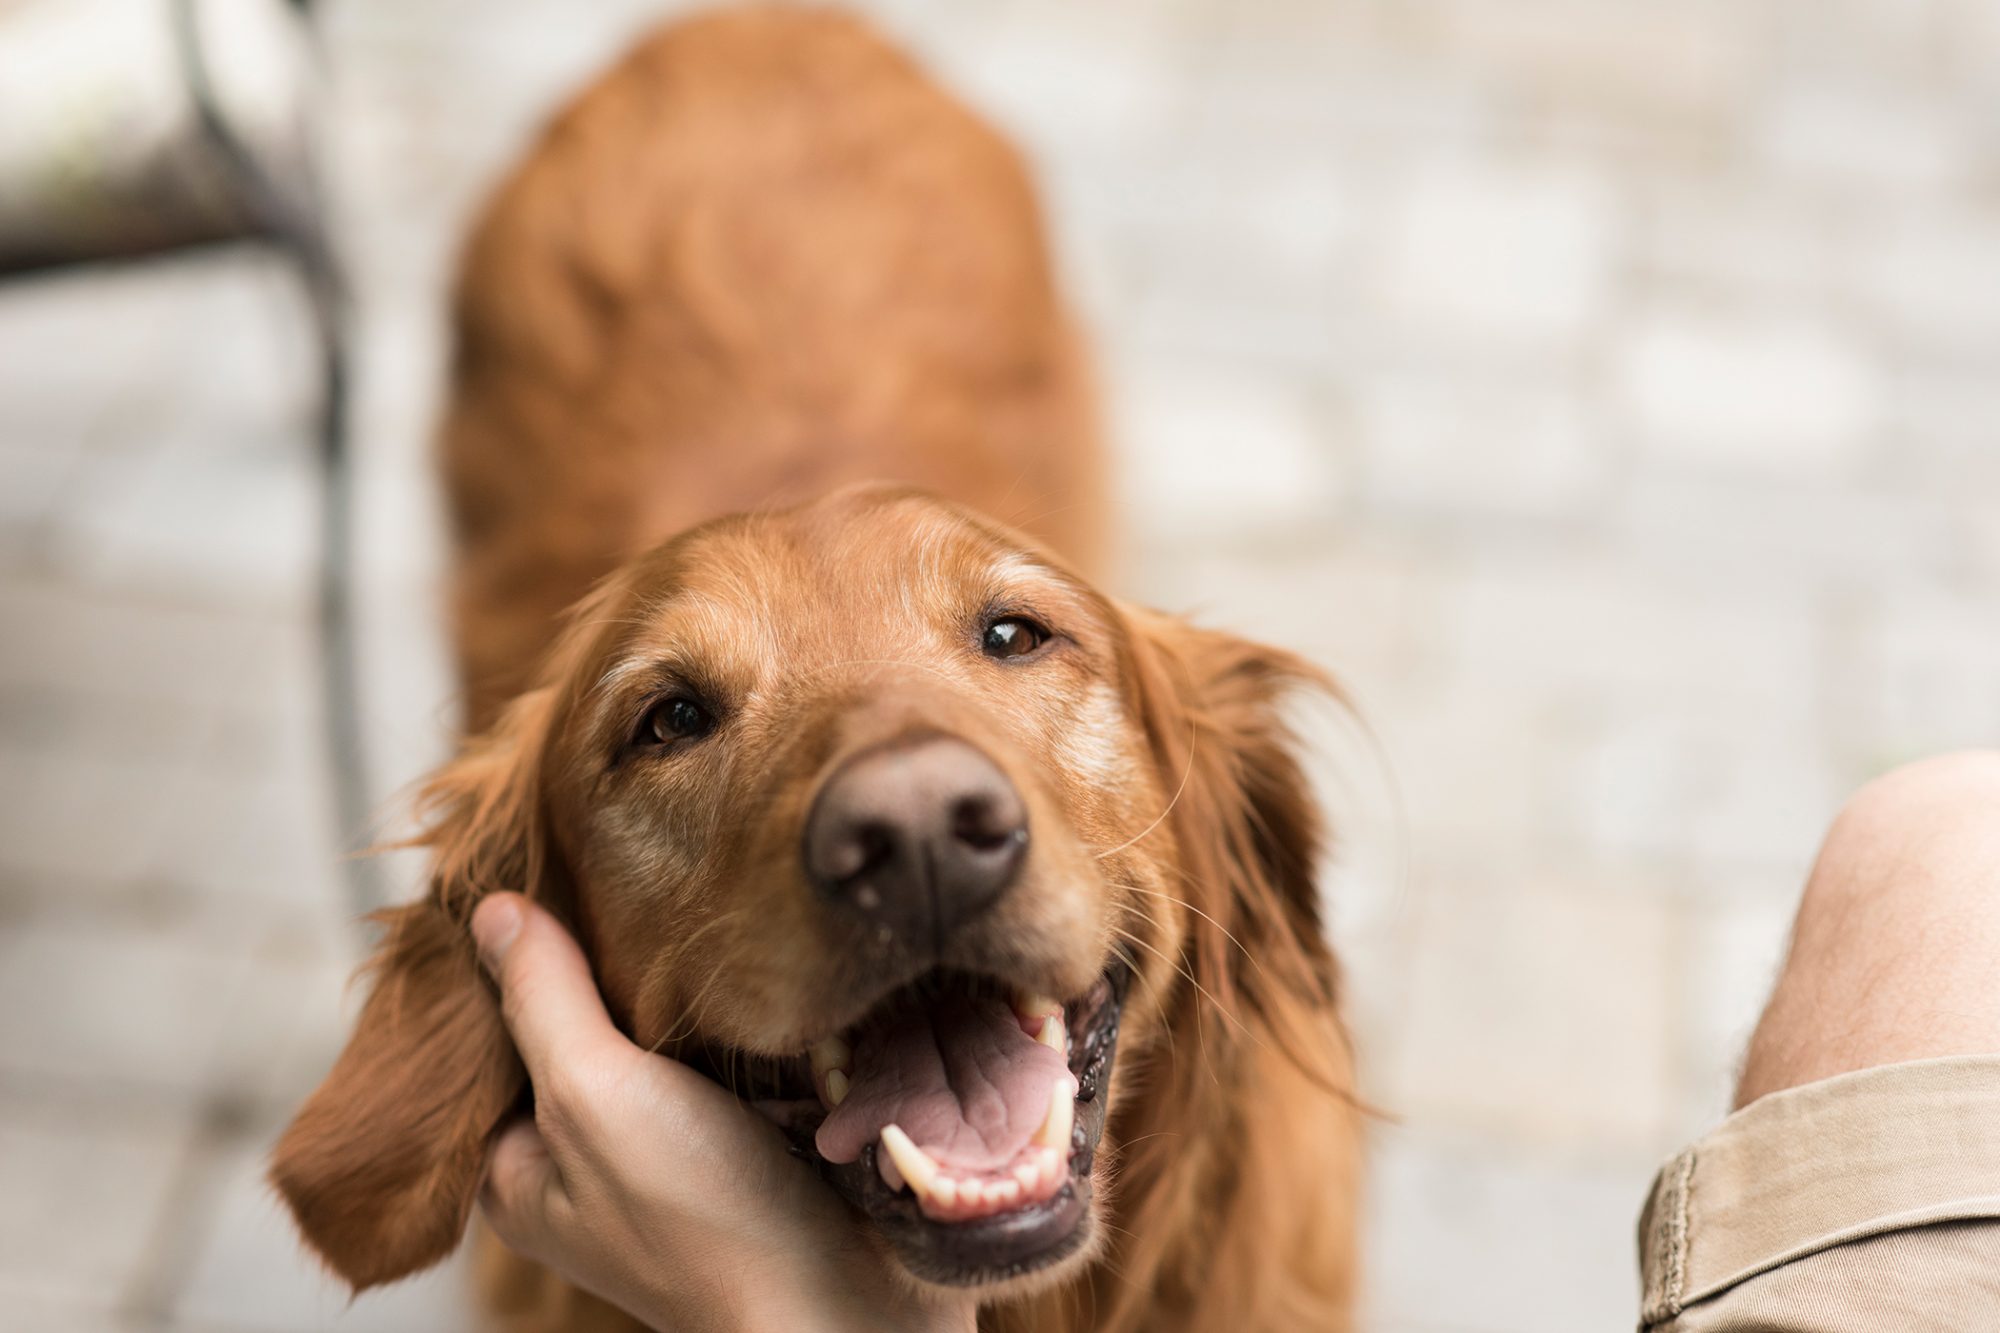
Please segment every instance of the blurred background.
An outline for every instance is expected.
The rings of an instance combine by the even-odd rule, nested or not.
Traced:
[[[1320,758],[1344,837],[1331,894],[1369,1097],[1382,1108],[1369,1191],[1368,1327],[1383,1333],[1547,1333],[1629,1327],[1636,1313],[1634,1222],[1656,1162],[1720,1115],[1819,834],[1847,791],[1900,759],[2000,737],[2000,12],[1990,0],[905,0],[861,5],[1023,144],[1039,170],[1071,293],[1098,340],[1119,448],[1128,539],[1121,591],[1302,649],[1348,681],[1376,743],[1330,726]],[[323,735],[315,626],[322,344],[299,268],[272,247],[215,245],[124,265],[48,268],[0,282],[0,1324],[11,1330],[423,1331],[468,1328],[455,1268],[350,1304],[305,1258],[259,1177],[262,1154],[343,1040],[359,949]],[[368,803],[381,803],[450,748],[456,707],[439,632],[440,527],[427,447],[441,378],[443,283],[469,208],[560,97],[675,6],[654,0],[334,0],[315,7],[316,56],[279,0],[210,0],[215,75],[275,162],[282,204],[305,157],[290,100],[311,81],[323,218],[348,268],[359,685]],[[23,163],[91,164],[191,116],[174,81],[121,85],[142,110],[104,133],[102,64],[171,56],[164,0],[0,0],[0,235],[106,250],[222,233],[200,150],[148,186],[147,237],[69,215],[50,231]]]

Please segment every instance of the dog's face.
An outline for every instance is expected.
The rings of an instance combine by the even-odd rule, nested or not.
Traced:
[[[1166,804],[1143,720],[1127,686],[1125,624],[1105,598],[1010,537],[924,497],[869,491],[778,516],[741,518],[701,530],[630,569],[563,691],[544,768],[556,851],[573,880],[576,916],[608,999],[636,1040],[705,1065],[780,1120],[924,1280],[959,1284],[1032,1271],[1079,1250],[1089,1237],[1090,1165],[1104,1118],[1113,1039],[1130,971],[1177,955],[1180,929],[1168,866],[1143,834]]]
[[[635,1040],[701,1066],[754,1103],[871,1223],[915,1279],[948,1286],[1007,1283],[1079,1263],[1100,1235],[1106,1116],[1126,1096],[1118,1051],[1160,1048],[1191,986],[1229,980],[1216,934],[1251,915],[1286,940],[1311,933],[1312,815],[1269,707],[1289,661],[1117,605],[1012,534],[920,494],[863,488],[785,513],[732,518],[695,531],[627,567],[581,606],[539,689],[435,782],[437,893],[396,925],[378,997],[451,1008],[461,1051],[444,1061],[369,1023],[281,1147],[275,1174],[316,1246],[360,1286],[435,1259],[454,1242],[477,1174],[477,1145],[389,1143],[383,1198],[357,1201],[339,1159],[365,1146],[381,1163],[396,1113],[365,1077],[422,1085],[404,1063],[456,1080],[463,1130],[483,1135],[512,1103],[519,1076],[458,932],[471,900],[488,888],[524,888],[568,916],[593,959],[608,1005]],[[405,1208],[420,1189],[457,1206],[421,1230],[375,1219],[385,1201]]]

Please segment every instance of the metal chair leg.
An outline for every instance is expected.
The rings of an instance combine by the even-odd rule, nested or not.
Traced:
[[[319,636],[323,733],[328,758],[348,892],[357,916],[384,906],[389,899],[380,864],[353,843],[370,829],[371,813],[360,701],[359,661],[353,577],[353,465],[350,430],[351,369],[345,284],[336,254],[322,224],[310,161],[305,163],[292,190],[275,178],[233,130],[217,99],[201,47],[196,0],[173,0],[177,46],[202,129],[260,227],[292,259],[312,311],[319,357],[320,399],[317,409],[316,459],[320,474],[319,551],[316,590],[316,628]]]

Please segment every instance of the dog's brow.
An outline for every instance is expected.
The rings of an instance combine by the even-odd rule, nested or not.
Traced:
[[[646,657],[629,657],[612,664],[602,675],[589,693],[595,698],[609,694],[630,677],[657,670],[662,664],[655,659]]]
[[[624,658],[610,666],[601,676],[586,697],[591,701],[591,721],[594,729],[605,725],[616,702],[618,688],[632,677],[656,673],[665,665],[654,658],[638,656]]]
[[[994,585],[1002,587],[1010,585],[1017,579],[1038,576],[1051,579],[1057,572],[1035,556],[1025,551],[1011,551],[997,557],[989,566],[988,577]]]
[[[703,593],[680,590],[644,608],[647,620],[656,620],[670,609],[676,612],[684,622],[691,620],[702,622],[713,629],[727,618],[728,608],[724,602]],[[624,656],[607,668],[589,692],[589,697],[599,697],[609,694],[630,677],[651,672],[667,673],[679,669],[681,664],[671,655],[664,656],[655,651]]]

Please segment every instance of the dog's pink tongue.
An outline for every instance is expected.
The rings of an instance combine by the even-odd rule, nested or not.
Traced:
[[[1068,1071],[1062,1054],[1026,1035],[1008,1004],[998,999],[947,997],[928,1011],[910,1011],[864,1032],[856,1042],[849,1093],[820,1126],[815,1143],[821,1155],[831,1163],[850,1163],[892,1123],[941,1164],[968,1170],[999,1170],[1015,1160],[1049,1114],[1052,1085]]]

